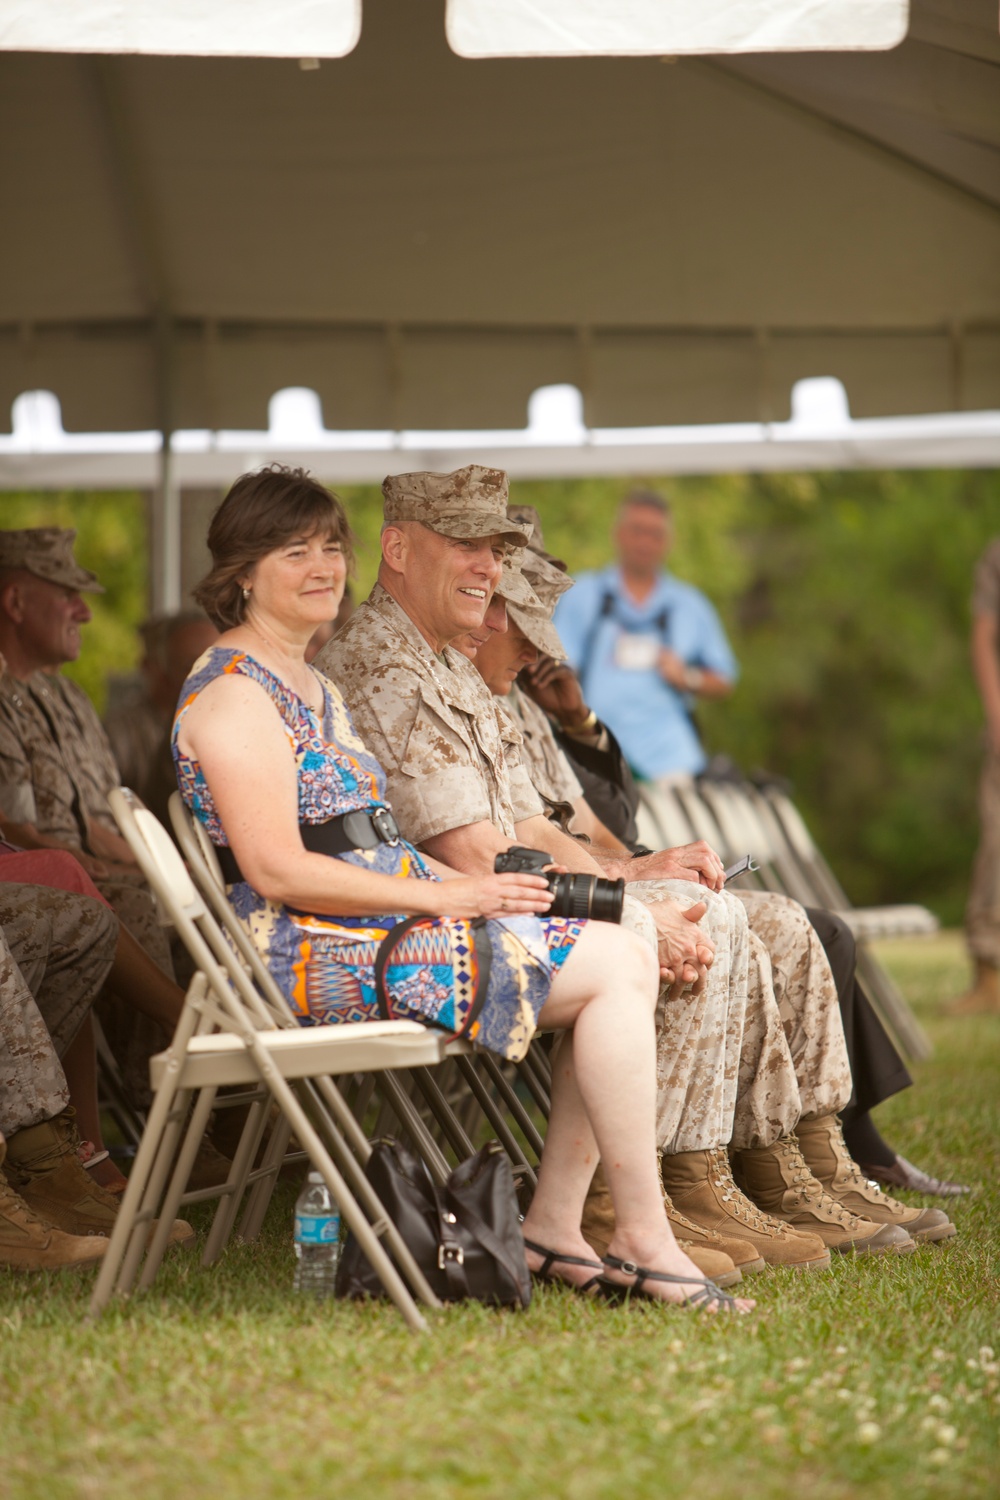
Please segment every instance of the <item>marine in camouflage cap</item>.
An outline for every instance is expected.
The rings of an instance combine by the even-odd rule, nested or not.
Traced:
[[[555,606],[560,596],[573,586],[573,582],[558,562],[546,553],[542,544],[540,522],[533,506],[510,506],[507,513],[533,529],[528,548],[523,554],[521,580],[528,584],[536,602],[532,603],[519,596],[517,588],[510,583],[506,564],[497,592],[506,600],[510,617],[528,639],[541,653],[561,662],[567,660],[567,655],[552,621]]]
[[[542,560],[529,553],[525,568],[532,593],[539,600],[536,606],[526,605],[509,590],[506,566],[496,590],[506,601],[509,616],[536,649],[559,662],[567,660],[567,654],[552,621],[555,604],[566,587],[571,585],[563,575],[545,565],[547,571],[556,574],[557,584],[534,566]]]
[[[473,464],[446,474],[425,471],[388,476],[383,482],[384,519],[387,524],[415,521],[444,536],[462,539],[478,538],[497,535],[514,547],[525,547],[529,538],[529,529],[511,521],[507,514],[508,480],[504,471]]]
[[[0,569],[23,569],[44,580],[80,592],[105,592],[95,575],[78,564],[73,555],[73,545],[76,535],[76,530],[53,527],[40,527],[0,531]]]

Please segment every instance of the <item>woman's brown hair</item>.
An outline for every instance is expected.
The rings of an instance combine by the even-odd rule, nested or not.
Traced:
[[[210,522],[207,540],[214,564],[211,570],[194,591],[194,598],[221,632],[243,622],[246,605],[241,581],[260,559],[298,537],[310,537],[320,531],[342,544],[349,566],[353,562],[352,537],[342,501],[304,470],[273,464],[237,478]]]

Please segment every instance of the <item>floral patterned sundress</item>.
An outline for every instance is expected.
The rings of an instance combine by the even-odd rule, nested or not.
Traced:
[[[526,1052],[553,977],[568,956],[585,923],[567,918],[516,916],[485,923],[491,956],[485,1002],[470,1026],[468,1021],[477,993],[480,972],[471,920],[428,916],[409,928],[393,949],[383,977],[393,1013],[459,1033],[503,1057],[519,1060]],[[257,659],[234,648],[213,647],[196,663],[181,692],[172,735],[173,756],[183,800],[217,847],[229,844],[199,762],[181,752],[177,736],[187,710],[208,684],[223,674],[244,675],[264,688],[279,714],[297,767],[299,822],[317,824],[351,811],[385,809],[385,773],[358,737],[345,702],[333,682],[316,672],[325,694],[322,715],[315,712]],[[337,917],[294,910],[264,898],[244,881],[228,888],[233,905],[302,1025],[380,1020],[374,973],[379,946],[403,915]],[[332,856],[350,864],[400,878],[438,879],[413,846],[404,840]]]

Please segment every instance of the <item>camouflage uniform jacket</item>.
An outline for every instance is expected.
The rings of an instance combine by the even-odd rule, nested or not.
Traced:
[[[388,798],[405,836],[416,844],[458,827],[488,821],[512,838],[517,822],[542,814],[542,805],[520,760],[521,735],[507,716],[501,716],[481,676],[464,656],[448,647],[437,656],[404,611],[378,583],[367,601],[357,608],[341,632],[321,650],[314,664],[334,681],[345,698],[360,737],[386,770]]]
[[[13,821],[33,823],[39,832],[88,851],[87,826],[92,821],[117,831],[106,801],[108,791],[119,783],[119,776],[104,730],[86,694],[75,684],[64,678],[39,672],[23,682],[7,674],[0,680],[0,811]]]
[[[568,832],[577,799],[583,795],[582,786],[555,739],[548,716],[536,703],[520,690],[515,683],[508,697],[496,699],[501,711],[509,715],[522,736],[522,759],[534,785],[544,804],[546,816]]]

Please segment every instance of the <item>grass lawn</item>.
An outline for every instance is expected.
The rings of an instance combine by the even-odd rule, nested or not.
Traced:
[[[290,1188],[277,1197],[259,1243],[233,1247],[213,1271],[176,1251],[152,1292],[91,1327],[83,1323],[89,1275],[0,1276],[0,1495],[6,1500],[59,1500],[63,1497],[363,1497],[616,1500],[618,1496],[726,1500],[979,1497],[997,1493],[998,1289],[997,1098],[1000,1025],[995,1019],[944,1023],[937,1006],[965,978],[959,938],[949,933],[931,941],[886,944],[881,951],[937,1044],[934,1059],[918,1068],[918,1087],[883,1106],[879,1118],[889,1139],[920,1166],[976,1184],[976,1193],[953,1209],[961,1237],[898,1260],[841,1261],[827,1274],[768,1273],[749,1283],[759,1300],[757,1314],[734,1325],[675,1309],[591,1307],[559,1291],[539,1294],[525,1315],[496,1314],[474,1306],[445,1312],[429,1337],[413,1336],[388,1307],[312,1306],[291,1295]]]

